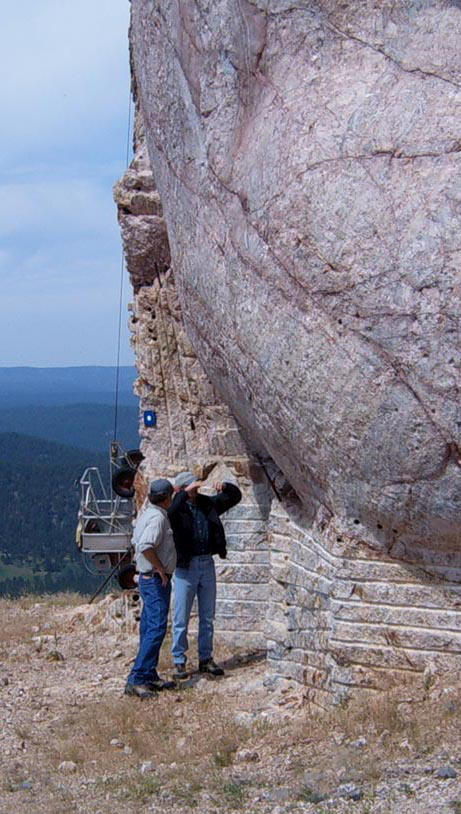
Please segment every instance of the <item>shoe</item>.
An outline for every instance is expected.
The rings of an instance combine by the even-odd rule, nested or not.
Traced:
[[[152,690],[150,685],[142,684],[138,685],[132,684],[127,683],[124,690],[124,694],[131,696],[136,696],[142,699],[155,697],[155,692]]]
[[[179,663],[175,665],[175,669],[173,673],[173,679],[178,680],[182,680],[187,679],[189,675],[186,669],[186,663]]]
[[[207,673],[214,676],[224,676],[224,670],[216,664],[212,659],[207,659],[209,660],[199,662],[199,672],[203,673]]]
[[[166,690],[175,690],[177,685],[175,681],[168,681],[159,678],[148,683],[149,689],[156,692]]]

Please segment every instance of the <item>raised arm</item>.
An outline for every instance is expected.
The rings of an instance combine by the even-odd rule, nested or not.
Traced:
[[[176,491],[171,505],[167,512],[170,519],[174,519],[174,518],[177,513],[184,505],[187,500],[188,496],[186,490]]]
[[[211,497],[212,501],[219,516],[229,510],[240,502],[242,498],[242,494],[239,488],[235,485],[229,482],[223,482],[221,483],[216,483],[215,487],[217,494]]]

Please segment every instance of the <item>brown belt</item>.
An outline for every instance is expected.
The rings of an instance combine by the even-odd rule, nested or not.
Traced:
[[[143,576],[147,577],[154,576],[156,575],[160,577],[160,573],[154,570],[150,570],[152,571],[145,572],[141,572],[139,576]],[[171,574],[166,574],[167,578],[171,579],[173,575]]]

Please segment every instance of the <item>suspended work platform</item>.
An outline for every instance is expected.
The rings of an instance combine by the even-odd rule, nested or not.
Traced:
[[[77,544],[82,552],[101,553],[124,553],[129,549],[131,544],[133,512],[133,503],[131,497],[122,497],[116,494],[109,497],[105,488],[98,467],[88,467],[80,478],[81,500],[78,518],[77,537]]]

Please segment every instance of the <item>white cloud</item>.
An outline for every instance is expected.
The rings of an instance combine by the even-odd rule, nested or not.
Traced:
[[[6,278],[2,283],[2,296],[0,300],[0,366],[15,364],[42,366],[61,364],[91,364],[96,361],[108,364],[115,363],[117,347],[120,265],[114,260],[99,257],[86,261],[84,270],[79,263],[79,258],[74,258],[70,268],[58,257],[44,253],[29,261],[37,264],[36,275],[31,268],[24,276],[24,269],[20,267],[15,278]],[[125,284],[122,311],[123,340],[122,345],[122,364],[132,364],[133,358],[129,343],[127,300],[130,296],[129,286]],[[87,254],[87,246],[82,246],[83,257]],[[18,277],[21,281],[20,291],[17,284]]]
[[[114,121],[126,116],[129,88],[127,31],[130,4],[125,0],[27,0],[9,5],[3,12],[0,36],[0,66],[2,77],[0,88],[0,106],[3,121],[9,124],[1,139],[4,143],[2,165],[26,151],[35,154],[40,150],[53,148],[63,152],[95,139],[111,138],[109,130]]]
[[[121,247],[111,186],[121,173],[125,162],[129,83],[128,46],[129,0],[21,0],[2,9],[0,36],[0,109],[3,124],[0,150],[0,364],[28,364],[37,365],[113,363],[116,351]],[[121,358],[130,364],[133,359],[125,327]],[[128,278],[124,279],[125,299],[131,298]]]
[[[116,233],[116,218],[110,185],[104,185],[97,177],[54,177],[50,170],[50,178],[23,178],[21,182],[11,183],[0,183],[0,239],[16,234],[36,234],[38,240],[43,240],[44,236],[59,236],[63,228],[69,234],[77,234],[83,232],[98,234],[107,233],[114,237]]]

